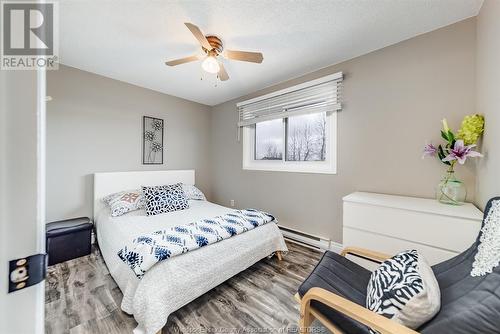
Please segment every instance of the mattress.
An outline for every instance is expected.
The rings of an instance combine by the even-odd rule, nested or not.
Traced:
[[[121,308],[126,313],[133,314],[138,324],[137,333],[154,334],[165,325],[170,314],[231,277],[276,251],[287,251],[283,236],[275,223],[270,223],[233,237],[160,262],[147,271],[142,279],[138,279],[133,272],[117,255],[118,251],[129,241],[140,235],[173,226],[190,223],[205,218],[209,218],[228,213],[235,210],[205,201],[189,201],[189,209],[153,216],[146,216],[143,210],[134,211],[119,217],[111,217],[108,207],[96,214],[96,228],[99,247],[110,273],[123,293]]]

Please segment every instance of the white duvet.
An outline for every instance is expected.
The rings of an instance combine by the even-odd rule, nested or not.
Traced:
[[[96,225],[99,246],[109,271],[123,293],[122,310],[127,313],[133,314],[138,324],[136,331],[154,334],[166,324],[168,317],[171,313],[265,257],[276,251],[288,251],[283,238],[276,224],[271,223],[222,241],[158,263],[145,273],[143,279],[138,279],[130,268],[118,257],[117,252],[129,241],[139,235],[172,226],[194,222],[201,219],[225,214],[234,210],[205,201],[189,201],[190,209],[153,216],[146,216],[143,210],[135,211],[119,217],[110,217],[109,209],[104,209],[97,214]]]

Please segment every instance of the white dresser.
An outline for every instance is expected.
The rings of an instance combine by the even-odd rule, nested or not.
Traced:
[[[432,265],[453,257],[469,247],[474,241],[477,236],[481,226],[482,212],[473,205],[469,203],[459,206],[454,206],[442,204],[432,199],[427,199],[399,196],[360,192],[356,192],[344,197],[343,212],[343,247],[352,246],[363,247],[392,255],[400,251],[410,249],[416,249],[421,252]],[[357,262],[373,270],[373,265],[363,260],[352,258]]]

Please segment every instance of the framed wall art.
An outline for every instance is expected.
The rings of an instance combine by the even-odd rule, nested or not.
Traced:
[[[143,136],[142,163],[145,165],[156,165],[163,164],[164,140],[164,120],[162,119],[147,116],[143,116]]]

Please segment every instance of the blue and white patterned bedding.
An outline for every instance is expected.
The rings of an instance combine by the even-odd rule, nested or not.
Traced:
[[[212,244],[253,229],[260,226],[273,221],[276,222],[275,218],[270,214],[260,211],[252,209],[239,210],[209,219],[204,219],[188,224],[175,226],[168,229],[158,231],[137,237],[119,251],[118,255],[122,261],[126,263],[134,272],[139,279],[143,277],[146,271],[150,269],[156,263],[201,247]]]

